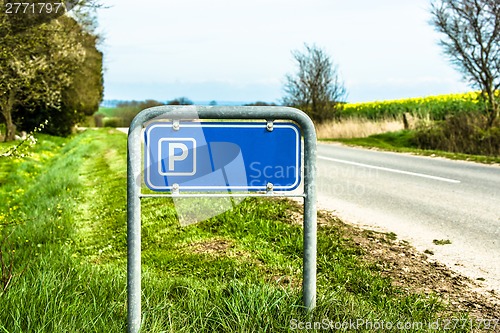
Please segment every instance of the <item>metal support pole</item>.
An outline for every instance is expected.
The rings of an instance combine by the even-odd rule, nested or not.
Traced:
[[[304,305],[308,311],[314,310],[316,303],[316,274],[317,269],[316,265],[317,257],[317,210],[316,187],[316,135],[314,127],[303,129],[304,135],[304,209],[303,244],[304,248],[303,261],[303,299]]]
[[[131,124],[129,130],[127,164],[127,199],[128,209],[127,236],[128,252],[127,275],[128,317],[128,333],[138,333],[141,327],[141,208],[140,197],[157,196],[163,195],[141,195],[141,188],[142,177],[141,168],[141,139],[142,129],[145,123],[156,118],[168,119],[173,121],[199,119],[264,119],[268,121],[268,126],[274,120],[292,120],[300,125],[304,140],[304,232],[303,239],[304,243],[303,266],[303,300],[305,308],[309,311],[313,310],[316,305],[316,261],[317,239],[316,190],[316,135],[314,126],[310,118],[303,112],[294,108],[282,107],[242,107],[216,106],[212,107],[198,106],[158,106],[141,111],[134,119]],[[262,197],[271,196],[264,193]],[[181,197],[183,194],[175,194]]]
[[[129,129],[128,142],[127,167],[127,249],[127,292],[128,302],[127,306],[128,312],[128,332],[138,333],[141,325],[141,212],[140,195],[141,187],[140,183],[141,167],[141,132],[142,126],[135,126],[131,125]]]

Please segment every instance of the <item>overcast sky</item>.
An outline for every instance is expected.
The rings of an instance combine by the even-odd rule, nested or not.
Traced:
[[[280,102],[285,73],[294,73],[295,65],[290,51],[303,48],[304,43],[314,44],[324,49],[338,66],[347,89],[349,102],[355,102],[413,97],[468,91],[460,76],[449,64],[437,43],[440,37],[429,24],[429,0],[183,0],[107,0],[109,8],[100,10],[99,29],[105,40],[100,47],[104,53],[105,77],[105,99],[137,100],[152,99],[164,101],[183,96],[195,101],[255,101]]]

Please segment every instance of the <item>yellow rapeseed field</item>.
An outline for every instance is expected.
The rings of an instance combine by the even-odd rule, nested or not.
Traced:
[[[351,103],[345,104],[340,117],[360,117],[368,119],[379,119],[396,118],[400,117],[403,113],[408,112],[419,118],[442,119],[447,115],[463,112],[477,112],[485,109],[484,102],[482,101],[480,92],[466,92],[468,93],[442,95],[391,100],[357,103]]]

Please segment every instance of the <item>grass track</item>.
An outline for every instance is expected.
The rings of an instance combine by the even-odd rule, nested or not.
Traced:
[[[173,204],[165,199],[150,199],[143,202],[143,332],[295,332],[301,323],[312,321],[327,323],[355,321],[402,322],[432,321],[444,313],[445,307],[432,296],[414,295],[392,287],[389,280],[380,276],[376,268],[360,261],[361,250],[333,226],[321,226],[318,230],[318,303],[315,311],[308,315],[301,306],[302,234],[300,225],[295,224],[291,213],[296,207],[288,201],[249,198],[232,210],[198,224],[182,228],[178,223]],[[69,139],[42,137],[29,158],[0,160],[2,173],[0,178],[2,254],[5,260],[15,261],[14,278],[6,292],[0,294],[0,332],[123,332],[126,328],[126,136],[113,130],[90,130]],[[359,332],[373,331],[360,327]],[[467,315],[456,313],[457,319]],[[431,330],[421,329],[414,332],[426,332]]]

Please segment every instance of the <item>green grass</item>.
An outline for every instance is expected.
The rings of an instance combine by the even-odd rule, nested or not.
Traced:
[[[117,115],[117,108],[113,107],[99,107],[98,111],[94,114],[98,115],[102,115],[105,117],[116,117]]]
[[[439,239],[434,239],[433,242],[435,245],[447,245],[452,243],[449,239],[445,239],[437,240]]]
[[[381,276],[376,267],[361,261],[362,250],[333,225],[320,226],[318,230],[318,307],[309,315],[303,307],[301,297],[302,255],[302,227],[292,222],[290,211],[298,209],[288,201],[248,198],[232,210],[195,225],[180,227],[172,201],[165,199],[145,199],[142,204],[143,318],[143,332],[295,332],[300,322],[347,322],[359,319],[375,322],[406,322],[433,321],[449,311],[436,297],[410,293],[392,286],[390,280]],[[0,332],[124,332],[126,328],[126,135],[110,130],[89,130],[77,136],[65,139],[42,136],[29,157],[21,159],[0,159],[0,193],[2,252],[5,263],[14,260],[14,276],[5,292],[0,292]],[[468,318],[466,313],[454,313],[455,318]]]
[[[371,145],[378,148],[387,149],[396,149],[415,148],[411,142],[412,138],[412,131],[403,130],[401,131],[384,133],[370,136],[366,138],[343,139],[339,140],[346,143],[351,143],[360,145],[367,144]]]
[[[389,151],[410,153],[427,156],[437,156],[457,160],[464,160],[485,163],[500,163],[500,157],[491,156],[475,155],[434,150],[427,150],[417,148],[412,141],[413,136],[413,132],[409,130],[401,130],[403,131],[390,132],[374,135],[364,138],[340,139],[324,139],[321,141],[331,141],[340,142],[348,145],[365,147],[368,148],[376,148]]]

